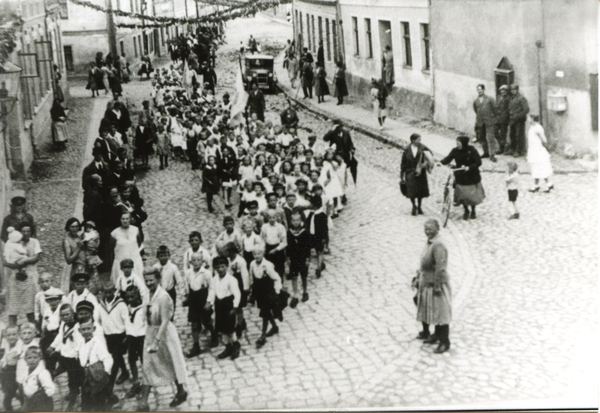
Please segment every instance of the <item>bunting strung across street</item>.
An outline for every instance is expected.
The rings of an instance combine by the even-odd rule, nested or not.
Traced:
[[[222,11],[218,11],[201,17],[188,19],[162,16],[152,16],[118,10],[109,11],[103,7],[85,0],[68,0],[75,4],[90,8],[104,13],[111,12],[116,16],[133,18],[155,22],[159,24],[148,24],[136,23],[130,24],[122,23],[115,26],[123,28],[161,27],[166,25],[225,21],[237,18],[251,15],[257,12],[265,10],[283,4],[291,3],[291,0],[273,0],[269,1],[253,0],[243,3],[237,3]]]

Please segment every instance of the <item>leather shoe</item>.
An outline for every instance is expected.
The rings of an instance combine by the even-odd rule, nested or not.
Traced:
[[[435,335],[431,335],[429,338],[424,340],[424,344],[434,344],[438,342],[438,337]]]
[[[256,341],[256,347],[259,348],[260,348],[266,344],[266,337],[262,336]]]
[[[309,294],[307,293],[303,293],[301,301],[304,302],[308,301],[309,297]]]
[[[495,162],[497,162],[497,160],[495,156],[493,155],[490,156],[490,161]]]
[[[417,209],[418,208],[414,207],[412,209],[412,213],[411,211],[412,216],[416,216],[417,214]]]
[[[233,348],[231,344],[227,344],[223,352],[222,352],[217,356],[219,359],[223,359],[229,357],[233,352]]]
[[[482,155],[481,156],[482,160],[484,158],[488,158],[491,156],[487,153],[485,153]]]
[[[430,333],[429,332],[421,331],[416,338],[420,340],[425,340],[429,338],[430,337]]]
[[[469,215],[470,215],[468,211],[466,211],[463,216],[463,220],[467,220],[469,219]]]
[[[114,382],[118,385],[119,385],[123,383],[127,380],[129,379],[129,374],[128,372],[126,373],[122,373],[119,378]]]
[[[437,348],[433,351],[436,354],[440,354],[445,352],[449,350],[450,346],[449,344],[440,343]]]
[[[183,403],[187,400],[187,395],[188,395],[186,391],[181,391],[176,394],[174,398],[169,405],[170,407],[174,407],[178,406]]]
[[[423,215],[424,214],[423,210],[419,207],[418,207],[417,211],[419,215]]]
[[[266,337],[270,337],[278,333],[279,331],[278,326],[274,326],[266,333]]]
[[[197,356],[201,354],[201,349],[199,345],[195,345],[185,354],[186,358],[192,358]]]
[[[471,210],[470,219],[476,219],[476,213],[474,210],[472,212]]]
[[[290,304],[290,308],[296,308],[296,306],[297,306],[299,302],[298,298],[294,297],[291,301]]]
[[[214,332],[211,337],[211,343],[210,347],[213,348],[218,347],[219,345],[219,338],[217,333],[215,332]]]

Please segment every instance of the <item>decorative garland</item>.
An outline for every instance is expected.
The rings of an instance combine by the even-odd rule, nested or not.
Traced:
[[[214,22],[225,21],[234,18],[246,16],[252,13],[274,7],[281,4],[291,3],[291,0],[272,0],[268,1],[252,0],[245,3],[241,3],[231,6],[226,10],[213,13],[208,15],[190,19],[161,16],[155,16],[143,15],[139,13],[132,13],[114,9],[110,11],[105,8],[85,0],[68,0],[75,4],[90,8],[105,13],[111,12],[113,15],[151,21],[164,24],[155,25],[143,24],[117,24],[117,27],[131,28],[146,27],[158,27],[166,25],[191,23]],[[231,12],[238,9],[245,9],[234,13]]]
[[[16,46],[15,37],[16,39],[16,33],[21,27],[23,22],[21,18],[14,14],[8,14],[4,16],[0,15],[0,65],[7,61],[10,55],[14,50]]]

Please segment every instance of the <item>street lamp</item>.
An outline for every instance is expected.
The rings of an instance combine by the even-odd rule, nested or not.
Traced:
[[[12,111],[15,103],[18,99],[17,96],[20,83],[20,79],[22,68],[6,60],[0,67],[0,96],[1,114],[3,118]],[[10,109],[8,109],[8,105],[10,102]]]

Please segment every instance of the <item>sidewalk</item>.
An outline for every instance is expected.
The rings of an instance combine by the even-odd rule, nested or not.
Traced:
[[[302,107],[323,118],[336,118],[342,120],[345,125],[351,129],[392,146],[402,149],[409,145],[411,134],[416,133],[420,134],[422,138],[422,143],[433,151],[437,160],[445,157],[455,146],[455,137],[459,133],[447,129],[447,136],[391,118],[386,118],[384,131],[380,131],[377,119],[373,111],[350,104],[337,105],[337,99],[332,96],[326,96],[324,103],[317,104],[316,96],[311,99],[304,99],[302,91],[297,88],[292,90],[287,71],[283,66],[283,52],[275,58],[275,68],[278,84],[283,93]],[[594,172],[598,171],[597,162],[585,162],[581,160],[570,160],[552,153],[552,164],[555,173],[560,174]],[[517,158],[501,155],[497,155],[498,162],[494,163],[487,159],[483,160],[482,171],[502,173],[506,171],[506,162],[513,161],[517,163],[521,173],[529,173],[529,165],[525,157]],[[481,154],[482,152],[480,144],[475,144]],[[330,90],[333,94],[333,87],[330,83]]]

